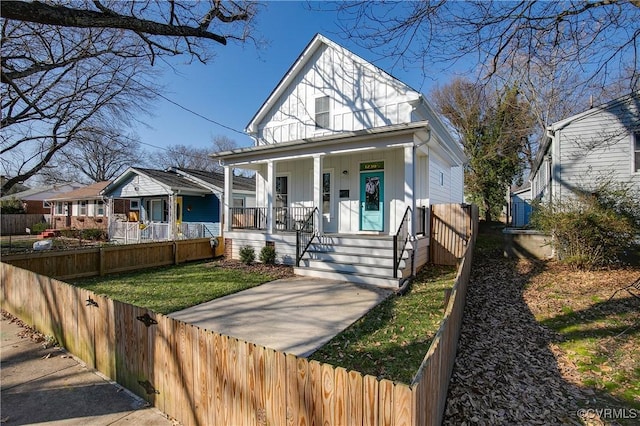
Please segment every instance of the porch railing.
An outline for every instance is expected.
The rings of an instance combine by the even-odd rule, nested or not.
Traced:
[[[409,238],[409,226],[411,215],[411,207],[407,207],[397,232],[393,238],[394,256],[393,273],[393,277],[397,279],[398,273],[398,268],[407,242]]]
[[[261,207],[257,207],[241,208],[236,207],[230,208],[231,224],[232,229],[242,229],[265,230],[267,229],[267,208]]]
[[[220,235],[220,225],[212,222],[191,223],[193,222],[184,222],[180,224],[179,231],[179,238],[185,239],[206,238],[211,238],[216,237]]]
[[[155,241],[166,241],[170,239],[170,223],[154,223],[142,224],[138,222],[112,222],[109,228],[109,239],[128,244]],[[179,226],[175,235],[173,235],[173,239],[184,239],[209,238],[218,236],[219,232],[219,224],[203,222],[183,222]]]
[[[311,213],[318,209],[313,207],[274,207],[273,211],[274,229],[285,232],[295,232],[300,228],[304,226],[304,224],[308,219]]]
[[[300,267],[300,262],[316,235],[315,224],[315,218],[319,209],[315,206],[309,213],[304,220],[296,230],[296,267]]]

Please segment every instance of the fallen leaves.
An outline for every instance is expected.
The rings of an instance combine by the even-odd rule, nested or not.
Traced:
[[[637,271],[629,271],[613,276],[602,273],[570,273],[561,269],[548,271],[549,265],[525,260],[508,260],[495,255],[476,258],[468,291],[464,317],[453,374],[451,379],[443,425],[493,425],[500,424],[539,425],[558,424],[593,425],[608,424],[598,418],[581,419],[576,413],[580,407],[597,404],[605,406],[610,403],[600,400],[596,393],[583,385],[576,363],[559,346],[566,337],[539,323],[540,317],[562,315],[562,307],[569,307],[573,314],[598,301],[604,300]],[[616,370],[608,362],[598,363],[598,374],[609,374]],[[593,289],[596,284],[601,288],[595,294]],[[638,368],[637,362],[630,361]]]

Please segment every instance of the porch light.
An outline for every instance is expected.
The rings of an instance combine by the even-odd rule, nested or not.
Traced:
[[[346,176],[347,174],[348,176],[349,172],[348,170],[344,170],[343,169],[342,174]]]

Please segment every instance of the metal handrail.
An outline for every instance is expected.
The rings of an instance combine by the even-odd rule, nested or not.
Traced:
[[[316,235],[315,225],[314,227],[316,213],[318,212],[318,208],[316,206],[306,217],[302,224],[296,230],[296,267],[300,267],[300,262]],[[305,243],[302,238],[309,238]]]
[[[408,225],[410,221],[411,216],[410,214],[412,210],[410,206],[405,210],[405,212],[397,232],[393,238],[394,257],[393,272],[393,277],[397,279],[398,271],[398,267],[404,251],[407,242],[409,238],[409,230]],[[399,241],[402,238],[402,243],[400,246]]]

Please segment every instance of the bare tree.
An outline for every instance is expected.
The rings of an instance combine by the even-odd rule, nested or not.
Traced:
[[[640,0],[565,1],[557,2],[535,1],[478,1],[452,2],[444,1],[397,2],[384,0],[376,2],[365,1],[341,3],[333,2],[332,8],[338,11],[345,35],[383,57],[395,57],[398,63],[408,67],[421,66],[426,76],[432,73],[434,64],[452,66],[456,61],[472,58],[481,68],[480,76],[488,77],[506,69],[517,71],[522,66],[526,71],[559,63],[569,64],[583,74],[582,82],[606,87],[610,82],[626,79],[629,90],[638,86],[640,55],[638,41],[640,34]]]
[[[115,130],[105,133],[101,130],[89,135],[86,140],[76,141],[70,149],[64,151],[57,169],[66,168],[72,174],[76,176],[80,175],[93,182],[111,180],[118,176],[129,167],[139,164],[142,154],[139,141],[131,135],[122,135]]]
[[[206,171],[212,171],[216,170],[217,163],[208,156],[211,150],[204,148],[199,148],[183,145],[173,145],[164,150],[154,152],[151,156],[151,161],[156,168],[166,169],[172,167],[176,167],[184,169],[192,169]]]
[[[251,17],[255,11],[253,4],[213,1],[177,3],[173,1],[119,2],[84,1],[70,4],[12,1],[2,3],[1,89],[2,111],[0,150],[2,173],[12,177],[4,182],[3,189],[7,190],[17,183],[29,179],[49,164],[55,156],[77,141],[88,140],[95,132],[107,134],[115,129],[124,130],[132,124],[132,119],[148,105],[158,91],[151,79],[151,66],[158,56],[184,54],[205,62],[212,52],[207,45],[208,41],[224,44],[230,39],[243,41],[249,37]]]

